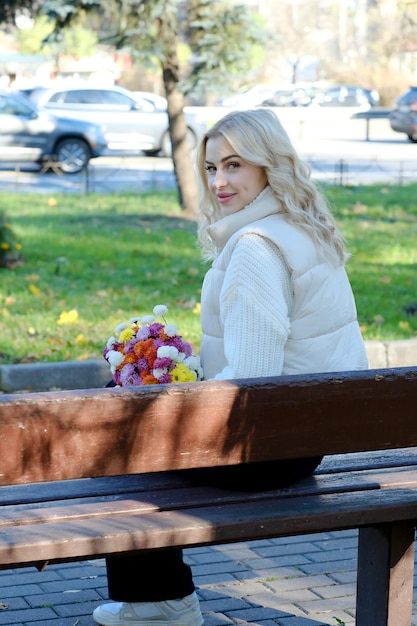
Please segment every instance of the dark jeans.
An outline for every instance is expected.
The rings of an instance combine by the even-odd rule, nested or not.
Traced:
[[[112,600],[126,602],[135,602],[158,601],[181,598],[191,594],[195,589],[190,567],[184,563],[181,549],[169,549],[158,551],[106,558],[109,596]],[[246,464],[235,466],[185,471],[193,482],[237,489],[244,491],[258,491],[284,487],[311,474],[321,462],[322,457],[273,462]]]

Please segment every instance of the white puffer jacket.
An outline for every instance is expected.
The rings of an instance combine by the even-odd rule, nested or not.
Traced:
[[[206,379],[214,377],[228,365],[224,352],[223,330],[220,307],[220,296],[226,273],[235,245],[242,236],[252,232],[276,244],[289,269],[292,295],[292,305],[289,315],[289,333],[284,348],[282,374],[292,374],[366,369],[369,365],[357,319],[356,308],[349,280],[343,267],[336,268],[323,259],[314,243],[304,231],[290,224],[277,211],[276,202],[271,191],[268,187],[253,203],[238,213],[225,217],[211,227],[210,233],[220,252],[204,279],[201,302],[201,321],[203,334],[201,348],[201,357]],[[281,287],[277,279],[277,289]]]

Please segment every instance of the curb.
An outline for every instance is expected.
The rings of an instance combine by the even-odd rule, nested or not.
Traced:
[[[0,391],[4,393],[29,392],[99,388],[105,387],[111,378],[109,365],[103,360],[56,362],[43,362],[30,364],[4,365],[0,366]]]
[[[104,360],[97,360],[60,362],[43,362],[31,364],[5,365],[0,365],[0,393],[35,392],[57,390],[68,390],[98,388],[104,388],[111,378],[109,366]],[[416,339],[387,342],[369,341],[365,343],[371,369],[378,369],[413,366],[417,364],[417,337]]]

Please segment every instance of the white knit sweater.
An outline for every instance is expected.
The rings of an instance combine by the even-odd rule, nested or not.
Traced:
[[[289,269],[277,247],[270,241],[256,234],[245,234],[236,245],[225,278],[220,296],[221,319],[224,331],[224,350],[228,365],[214,377],[220,379],[244,378],[281,375],[284,356],[284,348],[290,330],[289,315],[292,305],[292,300]]]

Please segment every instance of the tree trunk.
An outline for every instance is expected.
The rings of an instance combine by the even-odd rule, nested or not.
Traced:
[[[172,146],[172,155],[179,196],[179,201],[187,216],[195,217],[197,213],[198,199],[197,184],[194,166],[187,138],[187,127],[184,115],[184,96],[178,88],[179,74],[179,68],[177,54],[177,42],[172,30],[161,21],[159,25],[161,38],[165,42],[166,50],[162,64],[163,79],[166,96],[169,122],[169,128]],[[167,36],[164,38],[165,30]]]

